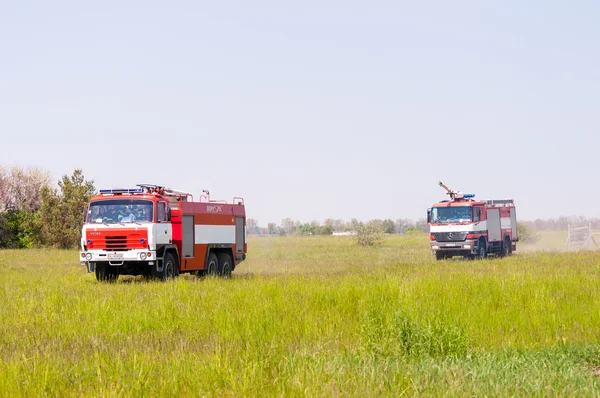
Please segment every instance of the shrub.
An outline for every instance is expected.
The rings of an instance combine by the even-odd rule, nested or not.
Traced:
[[[381,244],[383,239],[383,229],[379,226],[371,224],[367,224],[359,223],[361,224],[356,224],[354,228],[356,232],[354,236],[360,246],[373,246]]]
[[[523,243],[534,243],[538,241],[539,240],[539,236],[526,224],[518,221],[517,225],[517,229],[518,233],[519,241]]]

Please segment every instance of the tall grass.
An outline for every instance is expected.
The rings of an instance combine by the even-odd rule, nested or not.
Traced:
[[[233,395],[237,396],[408,395],[599,395],[600,381],[594,372],[600,364],[600,254],[592,252],[562,253],[541,252],[483,261],[437,261],[429,255],[426,235],[388,237],[381,248],[360,248],[348,237],[300,237],[250,238],[248,260],[241,264],[231,280],[201,280],[187,275],[169,283],[148,282],[135,278],[124,278],[115,284],[99,284],[78,265],[75,251],[1,251],[0,260],[0,396],[30,395],[159,396]]]

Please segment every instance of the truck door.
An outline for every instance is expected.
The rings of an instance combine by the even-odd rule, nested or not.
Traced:
[[[193,258],[194,256],[194,221],[194,215],[182,215],[182,258]]]
[[[510,208],[511,227],[512,231],[512,239],[515,240],[518,238],[518,233],[516,215],[516,210],[513,206],[512,208]]]
[[[502,241],[501,225],[500,214],[500,209],[487,209],[487,220],[488,238],[488,242],[495,242]]]
[[[155,242],[157,245],[161,245],[168,244],[172,242],[172,226],[168,219],[167,209],[166,202],[157,202],[156,217],[156,222],[153,226],[153,230]]]
[[[244,252],[245,240],[245,234],[244,217],[236,217],[236,253],[242,253]]]

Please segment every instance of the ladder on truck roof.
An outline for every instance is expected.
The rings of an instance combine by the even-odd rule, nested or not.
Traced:
[[[494,206],[503,206],[514,205],[514,200],[512,199],[485,199],[487,200],[483,200],[483,201],[485,205]]]
[[[156,191],[160,191],[164,196],[176,197],[175,201],[188,201],[188,197],[192,199],[189,201],[193,201],[193,195],[190,193],[178,190],[175,190],[164,186],[151,184],[137,184],[138,187],[144,189],[148,192]]]

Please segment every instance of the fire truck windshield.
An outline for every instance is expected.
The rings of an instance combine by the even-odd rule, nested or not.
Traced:
[[[431,214],[431,223],[441,223],[464,222],[468,222],[472,221],[472,207],[465,206],[463,207],[436,207],[432,209]]]
[[[121,223],[134,222],[138,223],[145,222],[152,222],[153,218],[153,202],[148,200],[128,199],[112,199],[108,200],[97,201],[90,204],[87,214],[86,223]]]

